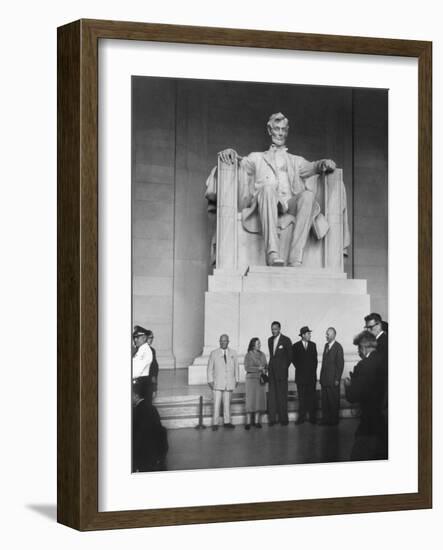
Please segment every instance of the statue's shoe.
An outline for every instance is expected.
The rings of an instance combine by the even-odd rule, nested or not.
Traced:
[[[278,258],[274,260],[273,261],[271,265],[274,267],[283,267],[284,265],[284,261],[282,259]]]
[[[279,267],[283,267],[284,265],[284,261],[275,253],[270,253],[268,260],[268,265],[270,266]]]
[[[302,266],[302,262],[289,262],[288,265],[288,267],[300,267]]]

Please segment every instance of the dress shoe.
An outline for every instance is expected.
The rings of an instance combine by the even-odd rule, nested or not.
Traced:
[[[271,427],[272,427],[276,424],[275,423],[274,421],[270,421],[269,423],[268,421],[268,426]]]
[[[298,418],[295,422],[295,425],[299,425],[304,423],[305,422],[305,418],[303,417]]]
[[[234,429],[236,427],[231,423],[224,423],[224,428]]]
[[[244,426],[245,430],[250,430],[251,426],[250,424],[247,424]]]
[[[282,426],[286,426],[290,423],[287,421],[283,421],[285,422],[280,422],[280,425]]]
[[[262,428],[262,424],[258,422],[259,423],[255,423],[255,427],[260,429]]]
[[[317,424],[317,420],[314,418],[310,418],[309,421],[311,424]]]
[[[219,427],[218,425],[213,425],[212,427],[212,431],[217,431]]]

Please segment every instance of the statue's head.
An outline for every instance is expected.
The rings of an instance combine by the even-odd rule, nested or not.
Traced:
[[[268,132],[271,137],[272,141],[275,145],[279,147],[285,144],[289,129],[289,122],[287,118],[280,112],[271,115],[267,123]]]

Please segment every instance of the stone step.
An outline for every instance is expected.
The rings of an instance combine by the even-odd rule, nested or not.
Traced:
[[[302,294],[350,294],[365,295],[367,291],[367,280],[347,279],[347,274],[343,272],[336,272],[326,269],[284,268],[275,268],[263,266],[253,266],[244,274],[218,269],[214,270],[214,274],[208,277],[208,292],[225,292],[250,293],[273,292]]]
[[[168,429],[175,429],[195,427],[199,424],[199,414],[194,414],[196,415],[162,417],[162,424]],[[235,413],[231,412],[231,422],[235,425],[244,425],[246,421],[246,415],[243,413]],[[339,414],[340,418],[353,418],[359,415],[355,409],[349,408],[341,408]],[[212,415],[203,415],[203,425],[207,428],[212,426]],[[288,417],[290,422],[295,421],[298,417],[298,413],[295,411],[288,411]],[[261,420],[262,424],[268,424],[268,418],[266,414],[263,414]],[[321,419],[321,411],[317,411],[317,420]]]
[[[311,276],[287,275],[265,273],[263,274],[248,274],[248,276],[243,278],[242,290],[247,293],[274,292],[297,294],[329,294],[333,295],[352,294],[362,295],[367,293],[367,284],[366,280],[339,278],[330,278],[323,277],[319,278]]]
[[[274,267],[258,265],[253,265],[248,268],[246,275],[249,276],[256,274],[264,274],[281,275],[297,277],[326,278],[330,278],[347,279],[347,273],[339,271],[334,271],[329,268],[307,268],[302,266],[298,267]]]
[[[195,426],[199,422],[200,408],[199,394],[192,396],[183,396],[183,399],[176,395],[172,398],[162,397],[155,399],[154,404],[158,411],[163,424],[168,428],[172,429]],[[245,412],[245,393],[239,392],[234,394],[231,403],[231,415],[237,424],[241,424],[245,422],[246,417]],[[203,400],[202,415],[204,424],[209,425],[212,423],[213,403],[212,398],[207,395],[203,395]],[[296,420],[299,404],[296,392],[291,389],[288,393],[288,412],[291,419]],[[341,390],[340,409],[340,415],[343,417],[354,417],[357,413],[356,409],[350,405],[348,401],[343,397],[344,391],[343,386]],[[321,408],[320,393],[317,389],[317,401],[316,406],[318,413],[318,417],[321,418]]]

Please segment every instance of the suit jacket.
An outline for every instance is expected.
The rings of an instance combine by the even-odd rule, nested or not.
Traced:
[[[384,361],[387,363],[388,359],[388,336],[386,332],[383,332],[377,339],[377,353],[378,353],[382,356]]]
[[[387,407],[388,403],[388,355],[389,351],[388,342],[388,335],[385,331],[377,338],[377,348],[376,352],[380,358],[379,373],[380,378],[380,382],[384,396],[384,406]]]
[[[235,388],[239,380],[239,367],[237,353],[236,351],[228,347],[226,350],[226,363],[224,360],[224,350],[219,347],[211,352],[209,358],[207,370],[207,382],[213,384],[215,390],[222,390],[233,391]]]
[[[306,351],[303,345],[302,340],[300,340],[293,345],[292,350],[292,361],[296,369],[295,382],[302,385],[309,385],[313,384],[315,385],[317,377],[316,375],[318,363],[318,357],[316,345],[314,342],[309,342]]]
[[[151,352],[152,350],[153,357],[149,370],[149,377],[151,381],[153,387],[153,391],[157,391],[157,386],[159,367],[156,357],[156,351],[155,349],[151,347]]]
[[[280,336],[277,347],[274,355],[274,337],[272,336],[268,339],[269,357],[269,373],[270,379],[284,380],[288,380],[288,369],[291,363],[292,357],[292,344],[290,338],[280,333]]]
[[[320,377],[320,382],[322,386],[333,387],[335,386],[335,382],[340,382],[344,367],[344,354],[342,346],[339,342],[335,341],[331,348],[327,351],[328,344],[326,344],[323,353]]]
[[[358,403],[361,411],[361,420],[358,432],[359,435],[374,435],[382,428],[383,424],[381,418],[381,410],[383,399],[383,390],[379,375],[382,358],[380,354],[376,352],[372,352],[369,356],[361,360],[355,367],[353,373],[351,373],[351,384],[347,386],[345,392],[347,400],[352,403]]]

